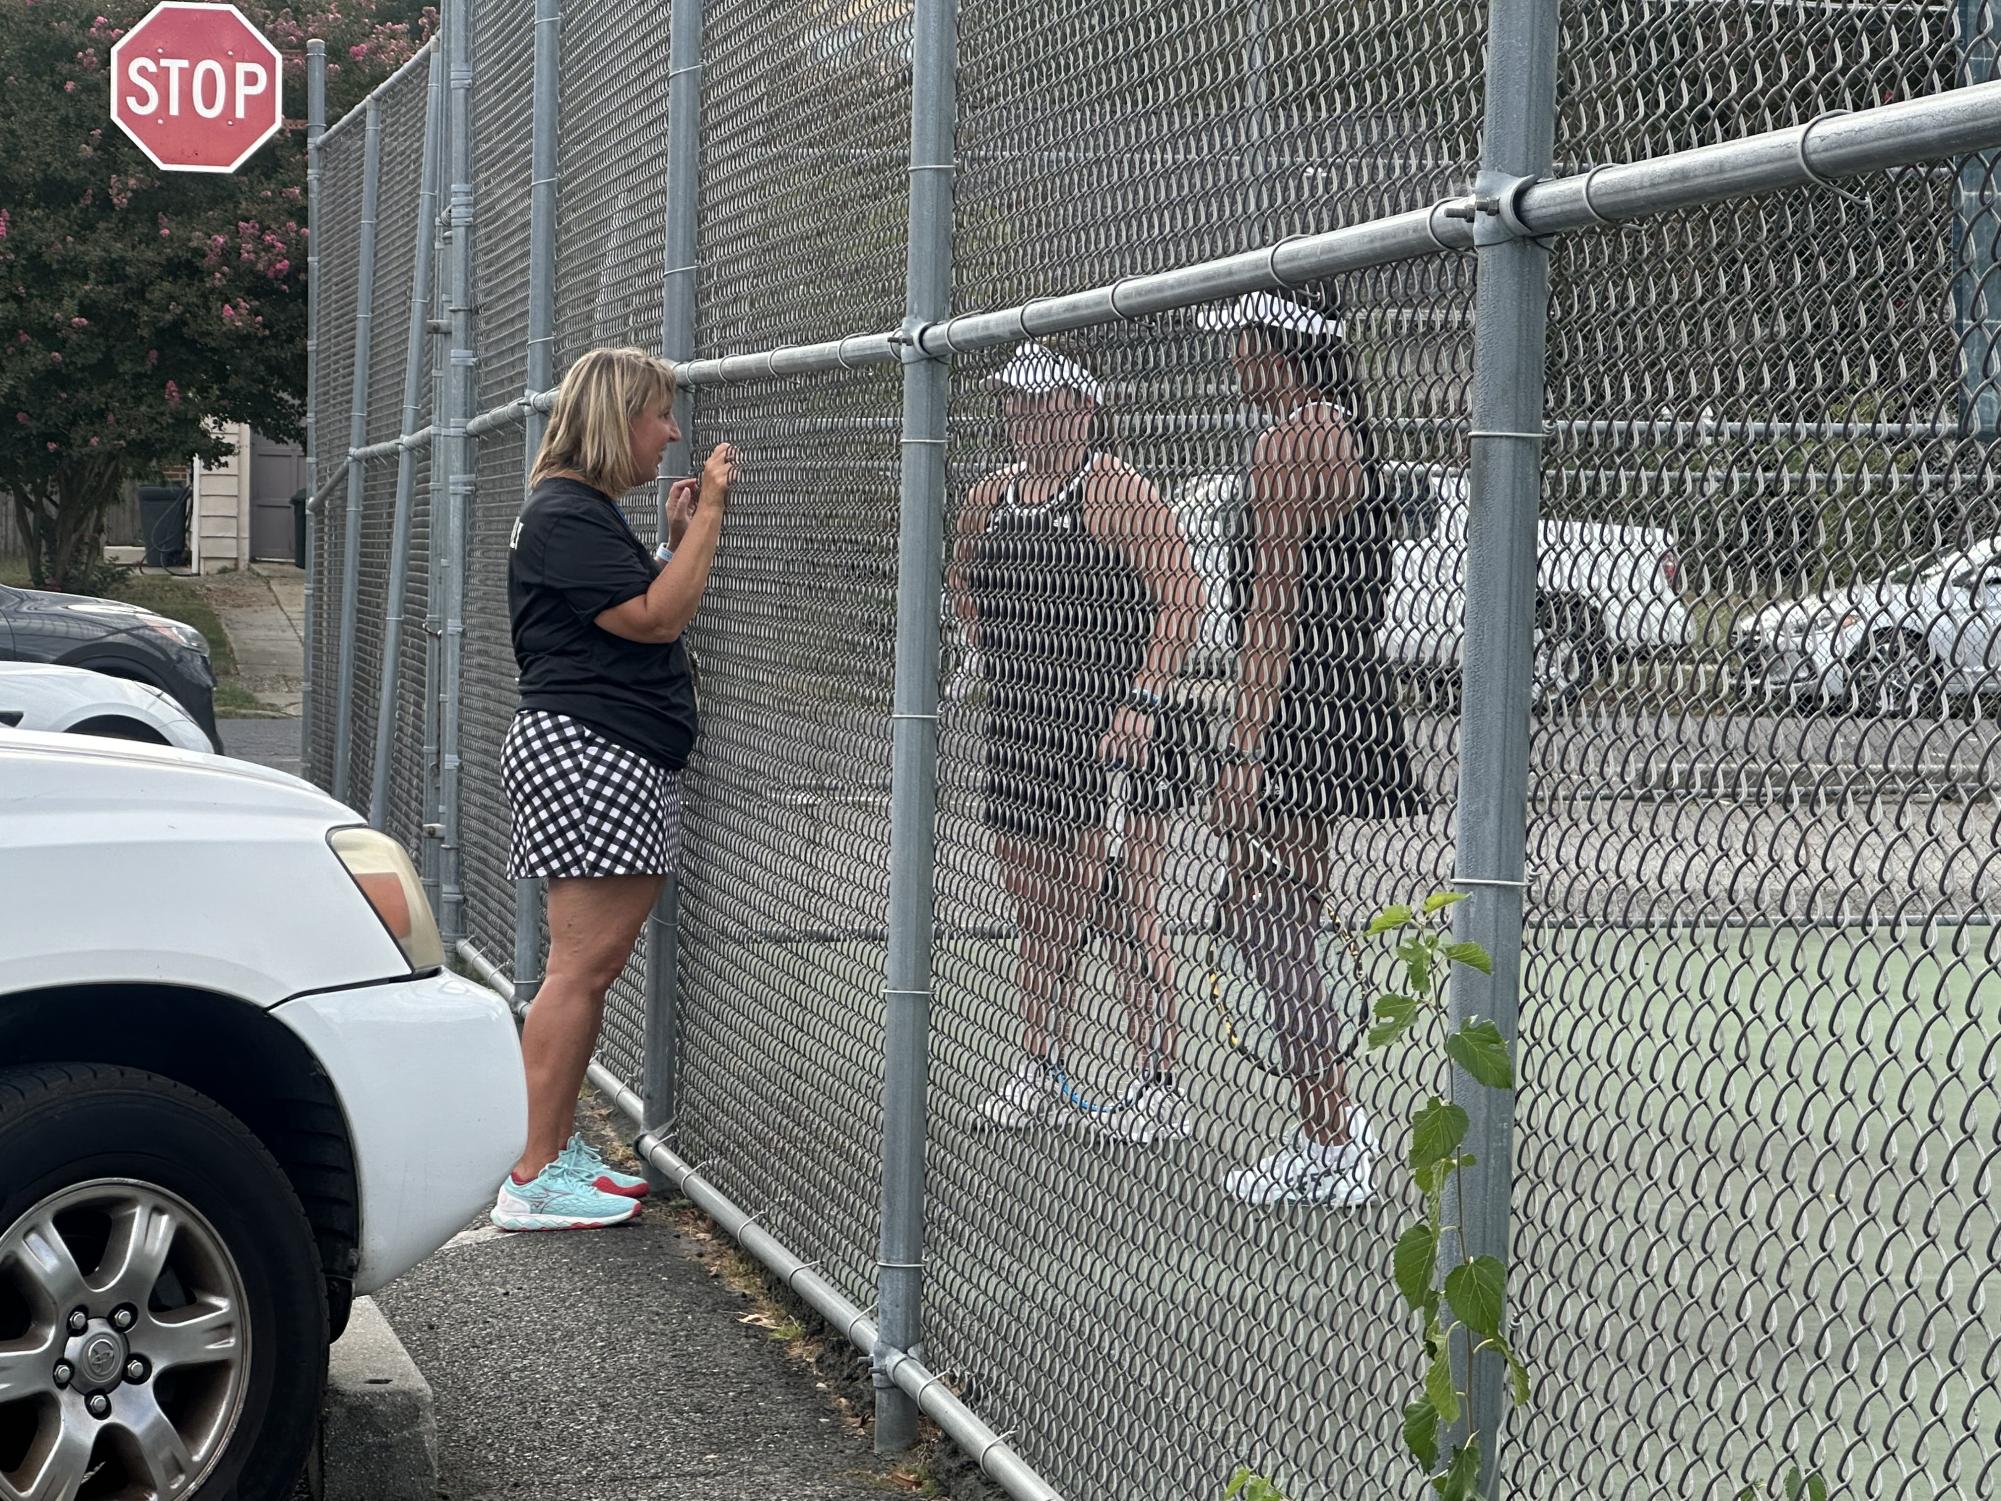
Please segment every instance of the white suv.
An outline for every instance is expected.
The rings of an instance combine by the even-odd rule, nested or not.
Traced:
[[[73,1497],[89,1474],[91,1493],[162,1500],[200,1493],[255,1501],[288,1496],[316,1423],[328,1340],[344,1323],[351,1295],[384,1285],[441,1244],[484,1207],[525,1139],[525,1084],[511,1015],[499,996],[444,972],[435,924],[406,854],[312,786],[279,772],[172,749],[0,730],[0,1495]]]

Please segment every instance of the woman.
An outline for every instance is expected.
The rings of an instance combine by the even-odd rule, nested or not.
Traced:
[[[1247,529],[1233,569],[1239,624],[1237,705],[1217,794],[1219,822],[1230,839],[1230,872],[1223,917],[1231,939],[1255,969],[1271,1000],[1302,1123],[1290,1139],[1254,1166],[1230,1174],[1227,1189],[1246,1202],[1355,1205],[1372,1197],[1376,1138],[1364,1113],[1349,1100],[1343,1070],[1342,1026],[1317,956],[1318,918],[1330,893],[1330,845],[1355,820],[1389,820],[1420,812],[1425,804],[1411,767],[1393,685],[1378,648],[1397,524],[1393,507],[1379,482],[1363,403],[1351,369],[1339,307],[1323,292],[1254,293],[1199,320],[1234,334],[1233,366],[1242,393],[1267,419],[1253,447],[1247,478]]]
[[[1167,697],[1199,625],[1199,580],[1175,518],[1151,482],[1101,448],[1102,388],[1086,368],[1043,344],[1021,345],[995,379],[1014,464],[976,483],[960,516],[949,582],[954,604],[979,656],[989,712],[984,810],[1020,934],[1017,979],[1025,1021],[1024,1048],[981,1114],[995,1127],[1022,1130],[1048,1115],[1064,1091],[1055,1012],[1068,971],[1091,931],[1114,918],[1105,892],[1108,803],[1118,782],[1126,818],[1118,920],[1132,925],[1117,954],[1136,1075],[1119,1108],[1101,1120],[1135,1141],[1188,1133],[1187,1104],[1171,1072],[1175,962],[1159,916],[1165,818],[1193,777],[1178,774],[1177,756],[1193,744],[1192,717]]]
[[[645,1180],[612,1171],[572,1131],[575,1102],[601,1030],[606,992],[628,961],[642,926],[680,852],[681,774],[699,727],[683,634],[705,591],[735,470],[734,449],[718,445],[698,480],[676,479],[670,491],[671,557],[662,563],[637,539],[616,499],[656,475],[666,444],[677,438],[672,367],[636,349],[611,349],[582,356],[562,381],[510,546],[509,597],[513,641],[520,673],[520,705],[502,750],[502,779],[514,816],[508,876],[546,879],[550,953],[522,1034],[530,1106],[527,1143],[490,1216],[504,1230],[585,1229],[621,1223],[636,1214]]]

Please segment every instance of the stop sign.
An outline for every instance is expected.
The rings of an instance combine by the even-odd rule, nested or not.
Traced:
[[[158,167],[171,170],[231,173],[277,131],[281,123],[281,54],[230,4],[167,1],[154,9],[112,47],[112,118]]]

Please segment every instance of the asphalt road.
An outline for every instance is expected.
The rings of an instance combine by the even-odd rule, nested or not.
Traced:
[[[298,776],[301,769],[299,720],[287,718],[225,718],[218,721],[225,754]]]

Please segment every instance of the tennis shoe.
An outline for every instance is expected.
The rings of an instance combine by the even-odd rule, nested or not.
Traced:
[[[976,1108],[982,1123],[992,1129],[1011,1131],[1026,1130],[1045,1122],[1061,1098],[1061,1082],[1056,1070],[1045,1060],[1024,1055],[1018,1058],[1009,1077]]]
[[[1314,1142],[1299,1128],[1283,1147],[1248,1168],[1240,1168],[1228,1174],[1223,1187],[1232,1197],[1255,1206],[1307,1204],[1331,1207],[1355,1207],[1375,1198],[1373,1175],[1379,1146],[1369,1122],[1360,1108],[1350,1107],[1350,1140],[1342,1144]]]
[[[1165,1140],[1186,1140],[1193,1136],[1192,1106],[1180,1087],[1160,1079],[1134,1075],[1120,1108],[1093,1118],[1097,1129],[1109,1137],[1138,1145],[1148,1145]]]

